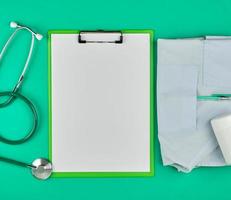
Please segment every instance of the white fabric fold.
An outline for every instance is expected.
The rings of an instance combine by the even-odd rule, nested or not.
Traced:
[[[197,95],[210,95],[213,93],[227,93],[231,94],[231,56],[229,56],[231,49],[231,40],[228,38],[222,39],[222,37],[209,37],[205,40],[200,38],[194,39],[158,39],[158,46],[157,81],[157,100],[158,122],[158,135],[161,147],[162,160],[164,165],[170,165],[178,169],[179,171],[188,172],[197,167],[204,166],[222,166],[226,165],[222,154],[210,124],[211,119],[219,115],[226,113],[231,113],[231,101],[197,101]]]
[[[209,37],[211,38],[205,40],[204,43],[204,64],[203,77],[204,87],[209,88],[211,93],[231,93],[231,37],[230,39],[226,38],[222,39],[222,37],[216,38],[218,37]]]

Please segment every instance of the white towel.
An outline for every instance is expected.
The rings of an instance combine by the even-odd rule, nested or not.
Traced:
[[[226,67],[231,64],[231,58],[227,52],[231,52],[231,41],[213,37],[206,40],[200,38],[196,39],[158,39],[158,46],[157,86],[158,131],[158,135],[161,147],[162,160],[164,165],[170,165],[176,167],[179,171],[190,172],[193,168],[201,166],[221,166],[225,165],[224,159],[213,132],[210,124],[210,120],[218,115],[225,113],[231,113],[231,101],[197,101],[197,95],[209,95],[212,93],[231,93],[231,67]]]

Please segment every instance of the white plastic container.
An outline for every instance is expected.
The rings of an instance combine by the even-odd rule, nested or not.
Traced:
[[[225,160],[228,165],[231,165],[231,114],[227,115],[225,115],[217,117],[211,120],[211,124],[221,150]]]

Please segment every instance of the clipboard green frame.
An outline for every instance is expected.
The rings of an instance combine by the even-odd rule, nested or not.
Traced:
[[[141,33],[146,33],[150,35],[150,171],[148,172],[53,172],[52,177],[70,178],[79,177],[97,177],[101,178],[106,177],[145,177],[154,175],[154,104],[155,106],[154,97],[154,65],[153,61],[154,53],[153,47],[154,39],[154,30],[122,30],[122,33],[130,34]],[[52,161],[52,91],[51,72],[52,68],[51,57],[51,34],[77,34],[81,31],[77,30],[49,30],[48,33],[48,118],[49,126],[48,130],[49,134],[48,140],[49,144],[48,158]]]

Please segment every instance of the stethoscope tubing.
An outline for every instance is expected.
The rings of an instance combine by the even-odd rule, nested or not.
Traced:
[[[8,92],[0,92],[0,97],[6,97],[6,96],[11,98],[11,99],[10,103],[14,103],[12,102],[17,98],[21,100],[26,103],[26,104],[30,109],[32,111],[33,117],[33,124],[31,129],[28,133],[27,135],[22,138],[18,139],[9,139],[0,135],[0,141],[7,144],[14,145],[21,144],[29,140],[34,134],[35,133],[38,126],[38,114],[35,107],[31,101],[27,98],[21,94],[20,93]],[[1,108],[5,107],[9,105],[9,103],[5,104],[0,104],[0,108]]]
[[[9,158],[0,156],[0,160],[8,163],[11,164],[26,168],[30,168],[31,169],[36,168],[36,167],[30,164],[29,164],[19,161]]]

